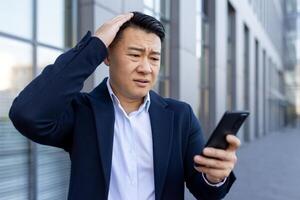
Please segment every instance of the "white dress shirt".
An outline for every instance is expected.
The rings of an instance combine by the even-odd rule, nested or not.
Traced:
[[[153,150],[152,141],[152,134],[150,120],[148,111],[150,104],[150,99],[149,92],[146,96],[143,103],[138,110],[127,114],[120,104],[120,102],[112,90],[108,79],[107,84],[108,90],[113,102],[115,117],[114,132],[113,149],[111,175],[108,198],[108,200],[155,200],[154,183]]]

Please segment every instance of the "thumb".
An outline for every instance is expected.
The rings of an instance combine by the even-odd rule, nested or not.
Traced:
[[[229,134],[226,137],[226,139],[229,144],[228,149],[227,147],[227,151],[235,151],[240,147],[241,143],[240,139],[237,137],[233,135]]]

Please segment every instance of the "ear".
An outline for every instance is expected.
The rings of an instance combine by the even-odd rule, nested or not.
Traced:
[[[110,50],[111,52],[110,48],[109,46],[107,50],[108,52],[107,56],[104,60],[105,65],[109,67],[110,65]]]

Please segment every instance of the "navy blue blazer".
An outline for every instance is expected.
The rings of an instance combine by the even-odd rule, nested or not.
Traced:
[[[107,50],[103,42],[89,33],[73,48],[58,57],[54,64],[47,66],[40,75],[33,80],[15,99],[10,110],[9,116],[17,130],[28,138],[38,143],[62,148],[69,153],[71,161],[71,173],[68,200],[101,200],[107,199],[110,180],[114,126],[114,108],[106,86],[106,79],[90,93],[81,93],[84,82],[107,56]],[[203,179],[201,174],[193,168],[193,157],[202,151],[204,144],[203,135],[198,121],[191,108],[188,104],[167,98],[163,98],[154,92],[150,91],[151,104],[149,110],[152,131],[153,145],[155,192],[156,200],[184,200],[184,183],[197,199],[205,199],[209,200],[220,199],[226,195],[235,179],[232,172],[225,184],[218,188],[207,185]]]

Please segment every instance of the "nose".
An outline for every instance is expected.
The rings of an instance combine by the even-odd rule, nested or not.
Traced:
[[[137,67],[138,72],[146,74],[148,74],[152,72],[152,68],[151,65],[147,59],[143,59],[143,61],[139,64],[138,69]]]

